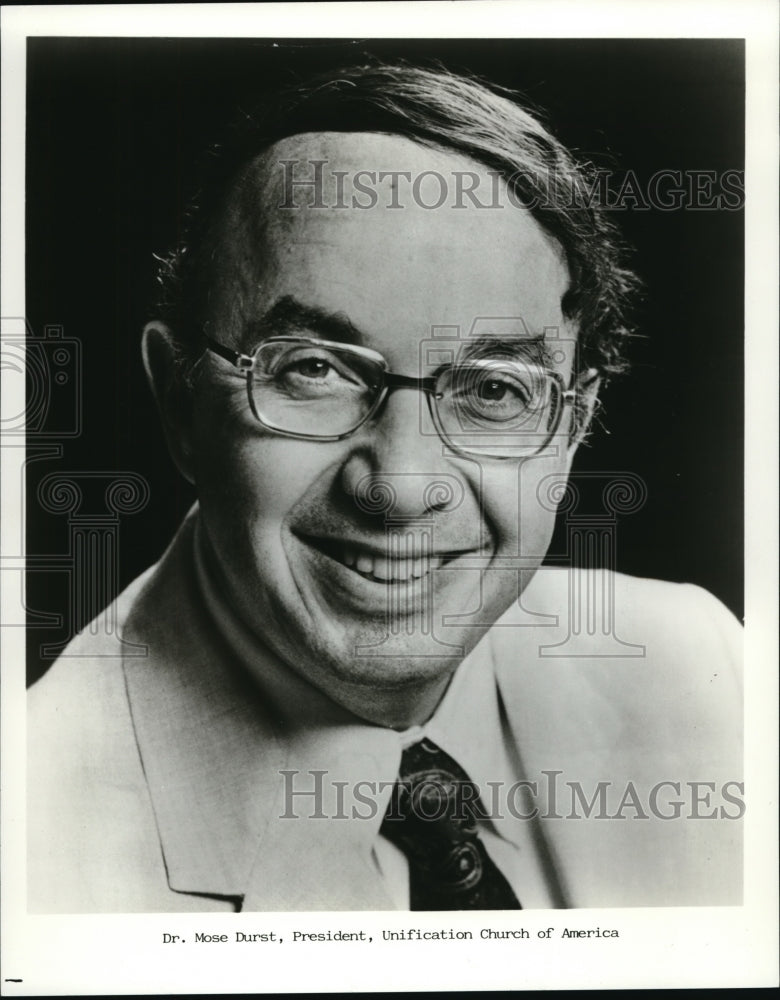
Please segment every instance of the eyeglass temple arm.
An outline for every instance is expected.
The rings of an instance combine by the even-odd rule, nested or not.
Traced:
[[[235,351],[208,337],[206,337],[207,346],[210,351],[220,356],[232,364],[237,368],[244,370],[250,369],[253,365],[253,359],[249,356]]]
[[[572,399],[576,397],[579,392],[588,390],[593,384],[600,381],[602,389],[607,383],[598,369],[590,368],[585,371],[578,374],[573,375],[568,389],[564,390],[563,395],[564,399]]]

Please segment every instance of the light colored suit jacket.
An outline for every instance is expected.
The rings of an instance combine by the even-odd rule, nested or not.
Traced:
[[[328,837],[329,863],[303,856],[294,824],[273,835],[282,808],[280,772],[287,762],[272,716],[214,629],[209,629],[190,565],[191,518],[161,561],[118,598],[118,619],[124,639],[147,646],[147,656],[118,659],[103,637],[88,627],[30,692],[28,770],[28,907],[31,912],[133,912],[332,909],[392,909],[392,902],[343,837]],[[494,671],[520,769],[531,783],[543,851],[564,907],[739,904],[741,900],[742,710],[739,680],[741,629],[720,603],[699,588],[604,573],[542,569],[513,608],[486,635],[471,655]],[[598,619],[579,611],[597,606]]]

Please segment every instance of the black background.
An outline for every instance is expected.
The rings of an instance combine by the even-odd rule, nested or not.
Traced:
[[[744,67],[742,42],[729,40],[485,40],[328,41],[175,39],[37,38],[28,41],[27,142],[27,317],[35,335],[53,323],[81,342],[83,353],[83,432],[65,443],[63,460],[29,465],[27,537],[28,554],[63,553],[67,548],[67,519],[43,512],[35,500],[36,483],[51,470],[131,470],[148,479],[152,497],[144,510],[121,520],[119,581],[123,586],[159,557],[194,496],[168,460],[141,366],[138,343],[153,289],[154,253],[166,250],[177,238],[194,159],[239,107],[269,85],[370,54],[427,61],[435,59],[520,90],[548,112],[553,130],[566,144],[600,164],[647,178],[658,170],[740,170],[744,155]],[[743,218],[741,211],[633,210],[616,213],[646,287],[630,376],[608,388],[603,424],[576,460],[578,470],[632,471],[646,480],[649,498],[641,510],[620,519],[616,568],[628,573],[699,583],[742,615]],[[63,613],[68,597],[65,573],[39,570],[28,575],[27,607]],[[34,680],[49,664],[39,656],[40,644],[68,638],[64,631],[29,629],[28,676]]]

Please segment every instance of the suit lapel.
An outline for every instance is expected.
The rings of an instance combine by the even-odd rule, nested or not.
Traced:
[[[188,520],[135,603],[124,630],[126,638],[142,637],[149,649],[148,657],[126,659],[125,674],[135,733],[153,805],[170,889],[184,893],[242,897],[245,910],[343,910],[394,909],[370,852],[384,810],[373,823],[281,817],[286,810],[283,770],[325,765],[329,778],[348,776],[353,780],[377,775],[392,782],[397,771],[397,741],[390,732],[373,727],[340,725],[339,746],[352,762],[346,772],[319,731],[326,719],[312,707],[311,727],[297,735],[297,752],[291,764],[287,726],[271,707],[272,699],[261,698],[243,658],[252,654],[249,644],[230,646],[216,627],[193,568],[192,545],[193,519]],[[326,795],[325,812],[337,811]]]
[[[618,703],[608,697],[609,685],[594,682],[594,662],[575,657],[555,658],[539,656],[539,645],[554,643],[564,637],[567,619],[567,574],[542,570],[523,600],[557,614],[559,625],[544,628],[513,625],[514,609],[489,636],[497,680],[519,772],[536,785],[529,804],[539,809],[536,830],[544,860],[548,863],[565,907],[599,905],[591,901],[605,895],[605,872],[620,870],[609,861],[617,861],[614,851],[630,850],[631,839],[607,837],[605,827],[605,821],[568,818],[571,811],[571,791],[566,782],[577,782],[589,798],[600,781],[618,781],[625,762],[625,722]],[[603,671],[603,664],[595,664],[596,673]]]
[[[522,773],[538,785],[539,828],[568,906],[626,906],[699,905],[735,898],[732,884],[739,871],[739,824],[718,819],[718,810],[709,805],[700,812],[710,819],[692,818],[690,783],[705,780],[715,790],[740,773],[738,747],[739,698],[723,668],[718,636],[690,627],[688,595],[683,588],[615,576],[615,609],[621,636],[644,643],[643,657],[594,657],[587,633],[567,647],[567,657],[540,656],[540,648],[566,639],[568,618],[568,576],[581,570],[560,571],[541,571],[523,599],[529,608],[556,609],[560,625],[550,628],[512,627],[514,610],[489,635],[499,686]],[[589,805],[575,795],[572,785],[578,786]],[[551,802],[550,787],[557,788],[556,800]]]
[[[274,725],[249,678],[241,670],[210,623],[195,586],[191,562],[193,518],[189,518],[135,604],[123,633],[131,640],[143,638],[149,649],[148,657],[125,660],[125,676],[135,733],[154,809],[170,887],[179,892],[232,896],[244,895],[261,838],[270,816],[279,785],[279,772],[285,765],[285,752],[274,731]]]

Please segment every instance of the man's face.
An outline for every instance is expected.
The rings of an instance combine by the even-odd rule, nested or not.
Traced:
[[[424,394],[406,388],[392,392],[378,415],[345,440],[331,442],[290,439],[262,428],[249,410],[244,377],[220,357],[207,356],[197,382],[188,441],[212,565],[227,597],[244,621],[286,663],[335,700],[370,720],[398,726],[421,721],[432,711],[456,665],[519,593],[545,555],[555,516],[536,494],[544,477],[568,472],[571,413],[566,411],[558,434],[543,454],[524,460],[461,456],[446,446],[433,429]],[[332,340],[348,329],[351,341],[382,353],[392,372],[417,377],[432,374],[437,348],[456,349],[471,336],[534,338],[547,332],[554,365],[568,385],[573,365],[572,337],[560,310],[569,275],[556,244],[526,211],[501,198],[501,208],[481,208],[465,198],[454,208],[455,171],[473,170],[480,176],[480,201],[489,203],[494,180],[475,162],[391,136],[326,133],[296,136],[279,142],[255,164],[229,202],[217,240],[209,335],[224,344],[250,354],[261,337],[281,333]],[[380,198],[374,208],[336,207],[332,173],[345,172],[340,202],[352,206],[352,178],[359,171],[439,171],[451,192],[443,207],[427,210],[440,188],[419,187],[417,200],[403,178],[394,200],[389,181],[375,186]],[[294,208],[284,208],[283,160],[296,160],[295,178],[312,176],[311,160],[325,160],[325,208],[306,207],[313,195],[300,189]],[[260,323],[281,300],[291,300],[282,329]],[[394,500],[388,510],[371,486],[390,486]]]

